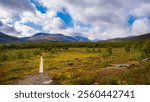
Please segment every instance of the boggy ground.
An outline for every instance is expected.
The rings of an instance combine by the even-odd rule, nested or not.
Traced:
[[[22,80],[20,79],[25,78],[28,76],[33,76],[38,74],[39,67],[40,61],[40,53],[44,54],[43,55],[44,65],[44,72],[46,72],[48,76],[52,78],[56,83],[61,85],[63,84],[68,85],[72,84],[74,85],[78,85],[103,84],[111,85],[120,84],[150,84],[150,62],[148,61],[142,62],[138,60],[138,53],[136,52],[126,52],[125,53],[124,48],[113,48],[112,50],[112,54],[108,56],[104,56],[105,51],[106,53],[106,48],[102,48],[99,50],[98,48],[92,49],[92,48],[87,50],[87,48],[71,48],[67,49],[55,49],[55,51],[49,51],[37,49],[29,49],[11,50],[1,51],[0,54],[3,55],[5,54],[7,56],[5,60],[1,60],[0,63],[0,84],[13,84],[18,80]],[[134,65],[130,68],[124,67],[116,67],[117,64],[130,64]]]

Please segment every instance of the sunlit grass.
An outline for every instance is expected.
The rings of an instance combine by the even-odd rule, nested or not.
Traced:
[[[129,52],[125,52],[123,48],[113,48],[112,50],[112,54],[108,56],[108,58],[103,59],[103,54],[106,53],[106,48],[101,48],[99,52],[97,47],[96,49],[95,47],[95,51],[93,51],[89,48],[90,51],[87,51],[87,48],[70,48],[67,50],[56,50],[53,52],[44,50],[36,49],[26,49],[10,50],[0,51],[0,84],[13,84],[16,80],[21,79],[28,75],[36,74],[39,70],[40,58],[41,53],[43,54],[44,66],[44,72],[53,77],[53,80],[57,82],[57,84],[92,84],[96,83],[101,84],[141,84],[147,84],[150,82],[143,79],[145,77],[150,79],[149,71],[148,67],[147,69],[143,69],[143,72],[139,71],[141,67],[139,63],[138,56],[139,53],[133,51]],[[112,66],[116,64],[121,64],[124,63],[128,63],[135,64],[137,68],[133,69],[123,69],[119,70],[113,69],[104,69],[108,66]],[[137,77],[131,74],[135,72],[135,75],[139,75],[138,79],[135,78]],[[107,62],[107,66],[105,66],[104,60],[108,61]],[[147,72],[147,75],[145,75],[145,72]],[[146,81],[141,81],[141,80],[145,80]],[[7,56],[2,56],[5,55]],[[143,77],[140,76],[142,75]],[[129,79],[131,80],[126,80]]]

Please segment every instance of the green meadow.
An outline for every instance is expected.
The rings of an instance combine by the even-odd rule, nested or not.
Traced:
[[[51,76],[54,81],[59,85],[97,85],[135,85],[139,84],[150,85],[150,62],[149,58],[150,50],[150,41],[144,41],[142,42],[135,42],[121,43],[123,44],[117,43],[80,43],[66,44],[62,43],[36,44],[4,45],[0,45],[0,84],[9,85],[14,84],[18,80],[20,80],[29,75],[33,75],[38,73],[39,69],[40,61],[40,55],[43,54],[44,66],[44,72]],[[130,66],[118,67],[119,64],[126,64]]]

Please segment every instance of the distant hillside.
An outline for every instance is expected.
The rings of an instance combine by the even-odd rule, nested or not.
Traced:
[[[7,35],[3,33],[0,33],[0,43],[29,43],[33,42],[36,43],[51,42],[89,42],[90,40],[88,38],[79,36],[73,36],[75,37],[70,36],[66,36],[62,34],[57,34],[41,33],[37,33],[30,37],[27,37],[19,38]]]
[[[145,40],[149,39],[150,41],[150,33],[146,34],[145,34],[137,36],[130,37],[122,38],[117,38],[106,40],[106,41],[110,42],[114,42],[127,41],[134,41]]]
[[[71,37],[79,42],[90,42],[90,40],[86,37],[77,36],[73,36]]]
[[[66,36],[62,34],[56,34],[42,33],[38,33],[34,34],[32,37],[28,37],[27,40],[33,42],[77,42],[77,40],[70,37]]]
[[[80,36],[66,36],[62,34],[58,34],[42,33],[37,33],[30,37],[28,37],[20,38],[8,35],[1,32],[0,33],[0,43],[3,44],[19,43],[36,43],[51,42],[90,42],[90,40],[88,38]],[[117,38],[106,40],[104,41],[109,42],[115,42],[130,41],[136,41],[150,39],[150,33],[146,34],[144,34],[142,35],[129,37],[123,38]]]
[[[0,43],[16,43],[20,42],[20,39],[16,37],[7,35],[1,32],[0,33]]]

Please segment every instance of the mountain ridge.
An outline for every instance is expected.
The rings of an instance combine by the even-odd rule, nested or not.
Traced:
[[[107,42],[117,42],[130,41],[137,41],[146,40],[150,40],[150,33],[146,33],[148,34],[144,34],[136,36],[131,36],[123,38],[117,38],[105,40]]]
[[[8,35],[1,32],[0,33],[0,43],[2,44],[6,44],[21,43],[39,43],[54,42],[91,42],[87,37],[77,36],[66,36],[62,34],[58,34],[60,33],[56,34],[44,33],[37,33],[33,35],[30,37],[26,37],[20,38],[13,36]],[[150,41],[150,33],[145,34],[136,36],[131,36],[123,38],[116,38],[112,39],[95,41],[96,42],[118,42],[133,41],[139,41],[149,39]]]
[[[89,42],[90,40],[88,38],[84,37],[79,37],[78,35],[78,38],[73,36],[66,36],[62,34],[58,34],[42,33],[37,33],[33,35],[30,37],[26,37],[20,38],[12,36],[6,35],[8,34],[0,33],[0,43],[29,43],[27,42],[32,43],[30,42],[35,43],[41,43],[46,42],[44,43],[49,42]]]
[[[16,43],[20,42],[20,39],[17,37],[12,36],[5,34],[1,32],[0,33],[0,43],[7,43],[5,42],[12,43]]]

